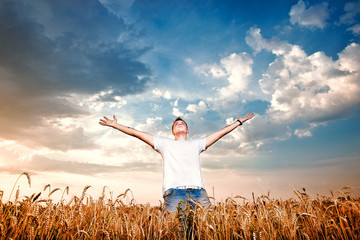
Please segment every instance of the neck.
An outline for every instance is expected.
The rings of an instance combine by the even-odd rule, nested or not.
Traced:
[[[175,135],[174,134],[175,137],[176,142],[178,140],[187,140],[187,134],[183,133],[179,133]]]

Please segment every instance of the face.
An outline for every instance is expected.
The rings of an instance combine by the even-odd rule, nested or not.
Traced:
[[[177,120],[173,125],[173,135],[176,132],[181,132],[185,131],[187,133],[189,132],[187,128],[187,126],[185,122],[181,120]]]

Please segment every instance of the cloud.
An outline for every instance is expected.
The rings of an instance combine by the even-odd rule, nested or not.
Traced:
[[[180,109],[176,107],[173,107],[172,115],[176,117],[183,116],[184,116],[184,113],[180,111]]]
[[[155,88],[152,92],[155,97],[163,97],[163,98],[168,100],[171,99],[171,93],[167,90],[163,91],[159,90],[161,89]]]
[[[256,115],[252,120],[245,123],[245,125],[236,129],[222,138],[208,149],[204,155],[204,158],[206,163],[206,167],[212,168],[213,165],[216,168],[221,168],[219,165],[226,168],[231,164],[246,156],[250,158],[260,151],[264,150],[264,146],[271,144],[275,140],[280,141],[288,139],[291,135],[291,130],[286,124],[270,122],[271,119],[266,115]],[[234,122],[234,118],[228,118],[224,124],[220,124],[220,126],[212,126],[213,129],[209,132],[219,129]],[[201,125],[205,125],[202,121]]]
[[[246,38],[246,43],[253,49],[255,54],[261,52],[259,51],[265,50],[269,51],[276,55],[281,55],[288,51],[291,47],[290,43],[280,41],[276,39],[264,39],[261,34],[261,30],[258,28],[253,27],[248,30],[245,40]]]
[[[136,18],[131,12],[131,8],[136,0],[99,0],[99,4],[100,3],[112,14],[123,20],[125,24],[127,24],[131,25],[136,22]],[[133,47],[139,46],[139,43],[142,42],[141,39],[134,37],[139,33],[135,32],[124,32],[119,35],[118,41],[125,42],[130,46],[135,46]],[[136,39],[135,41],[133,40]]]
[[[280,141],[288,139],[293,135],[299,138],[311,137],[314,129],[328,121],[349,117],[353,115],[353,110],[360,107],[360,92],[359,71],[360,61],[359,57],[360,45],[353,43],[348,46],[338,54],[338,60],[334,60],[323,52],[318,52],[308,55],[300,46],[291,44],[274,38],[270,39],[263,38],[260,29],[253,27],[247,32],[246,41],[256,54],[263,50],[271,52],[275,55],[274,59],[263,73],[261,78],[258,82],[260,88],[266,99],[270,100],[264,115],[258,115],[248,123],[246,123],[246,128],[241,128],[231,133],[211,148],[223,154],[221,156],[213,155],[217,159],[230,159],[230,155],[239,157],[259,151],[275,140]],[[185,113],[189,116],[196,116],[200,123],[196,129],[202,129],[197,135],[212,129],[202,127],[209,125],[204,118],[207,111],[216,110],[219,115],[223,116],[236,107],[218,100],[234,99],[239,98],[245,89],[251,91],[253,86],[246,86],[237,88],[233,86],[229,76],[236,76],[236,71],[240,72],[242,77],[237,77],[233,84],[241,83],[240,79],[244,79],[249,82],[252,77],[252,59],[248,53],[232,54],[221,59],[219,63],[208,63],[195,67],[195,71],[212,79],[227,80],[213,85],[218,90],[215,95],[206,99],[203,104],[206,108],[200,108],[200,104],[189,103]],[[235,89],[232,93],[222,94],[229,85]],[[213,129],[217,129],[222,124],[214,124]],[[291,128],[296,124],[296,129]],[[237,106],[241,105],[237,100]]]
[[[345,4],[344,8],[345,14],[341,16],[340,17],[340,23],[345,24],[354,24],[356,21],[356,17],[360,12],[360,1],[356,1],[358,2],[349,2]]]
[[[193,104],[189,104],[186,109],[188,111],[195,113],[199,112],[201,113],[205,113],[207,111],[207,107],[204,101],[201,101],[197,104],[199,105]]]
[[[326,22],[329,17],[328,3],[324,2],[320,4],[312,6],[306,9],[306,6],[304,2],[305,1],[299,0],[297,4],[293,6],[292,7],[289,13],[290,16],[290,20],[291,24],[295,25],[296,23],[302,26],[309,27],[317,27],[322,29],[326,26]]]
[[[99,2],[105,6],[109,11],[110,12],[120,17],[124,17],[124,16],[126,13],[125,9],[126,10],[130,9],[133,4],[135,0],[99,0]]]
[[[200,73],[206,76],[206,77],[210,77],[219,78],[227,76],[225,71],[222,67],[215,63],[212,64],[202,64],[201,66],[195,67],[195,71]]]
[[[13,139],[27,143],[64,150],[69,149],[71,144],[74,148],[82,148],[90,143],[85,141],[84,130],[80,127],[74,127],[72,131],[64,132],[52,125],[51,119],[72,118],[76,119],[90,114],[88,109],[80,106],[74,101],[73,96],[86,95],[93,95],[104,91],[108,94],[99,96],[98,101],[116,101],[122,96],[143,92],[150,81],[151,73],[147,66],[137,59],[149,48],[130,49],[117,41],[118,35],[127,28],[122,19],[110,14],[99,2],[95,1],[91,4],[80,1],[76,2],[60,1],[53,2],[41,1],[34,2],[12,1],[1,1],[0,6],[0,79],[0,102],[5,103],[0,105],[0,137],[6,139]],[[39,137],[39,134],[43,134],[47,131],[52,131],[51,135]],[[59,144],[60,140],[67,142],[67,146]],[[71,142],[72,138],[79,141]],[[60,139],[57,143],[53,139]]]
[[[195,71],[206,76],[210,76],[216,79],[221,78],[227,80],[227,86],[223,86],[218,89],[218,96],[213,99],[218,98],[218,100],[225,101],[229,100],[234,101],[238,98],[239,94],[240,93],[247,89],[250,78],[252,74],[252,68],[253,60],[249,54],[245,52],[240,53],[233,53],[228,56],[221,59],[219,64],[215,63],[209,64],[205,64],[195,67]]]
[[[360,35],[360,24],[357,24],[347,29],[349,31],[350,31],[355,35]]]
[[[305,130],[296,129],[294,133],[297,137],[302,138],[307,137],[311,137],[312,135],[312,133],[308,130],[307,129]]]
[[[280,42],[276,49],[278,51],[279,46],[285,46],[281,52],[277,51],[278,55],[275,59],[264,73],[259,83],[264,93],[271,95],[272,100],[268,112],[275,121],[286,123],[292,123],[296,121],[319,122],[347,117],[352,114],[352,110],[359,107],[360,101],[360,91],[359,72],[360,60],[359,56],[360,52],[360,45],[353,43],[347,46],[339,55],[339,59],[334,61],[322,52],[317,52],[308,56],[299,46],[286,44]],[[274,52],[271,47],[277,44],[268,44],[268,40],[264,39],[259,34],[255,36],[259,41],[254,50],[265,49]],[[250,37],[254,37],[253,32],[260,33],[260,30],[253,29],[249,32]]]
[[[356,1],[358,2],[349,2],[345,4],[344,8],[345,14],[341,15],[337,24],[340,24],[353,25],[346,30],[349,31],[353,33],[354,35],[358,36],[360,33],[360,25],[357,20],[358,15],[359,17],[360,11],[360,1]]]
[[[234,53],[229,56],[220,60],[221,64],[224,68],[229,76],[228,77],[229,85],[220,89],[220,94],[222,98],[232,97],[236,94],[246,89],[249,81],[249,77],[252,73],[251,65],[253,64],[253,60],[248,53],[243,52],[239,54]]]
[[[38,155],[36,155],[30,160],[21,162],[17,162],[4,166],[0,166],[0,172],[7,173],[12,173],[17,174],[20,172],[25,171],[33,173],[42,172],[60,172],[77,174],[86,175],[93,175],[105,173],[113,173],[125,171],[150,171],[158,170],[161,168],[160,164],[155,163],[151,162],[135,161],[131,162],[125,162],[119,166],[91,163],[85,163],[73,161],[65,161],[53,159]]]

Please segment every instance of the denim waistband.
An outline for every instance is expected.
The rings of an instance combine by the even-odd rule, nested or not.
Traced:
[[[196,186],[179,186],[173,189],[191,189],[198,190],[202,189],[202,187]]]

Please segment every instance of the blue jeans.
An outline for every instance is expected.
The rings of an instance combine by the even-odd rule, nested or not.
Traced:
[[[195,208],[195,205],[190,199],[196,202],[201,205],[201,206],[206,207],[210,205],[210,201],[207,194],[206,190],[204,188],[198,189],[193,189],[189,188],[187,189],[171,188],[166,191],[165,192],[163,196],[165,205],[166,205],[167,210],[172,211],[176,211],[178,206],[179,206],[183,209],[185,209],[185,204],[187,204],[194,208]],[[182,201],[181,203],[179,202]]]

